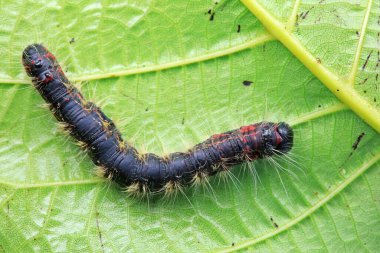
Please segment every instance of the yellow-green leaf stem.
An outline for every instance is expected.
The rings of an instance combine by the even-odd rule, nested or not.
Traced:
[[[270,33],[275,37],[297,57],[316,77],[324,83],[327,88],[360,117],[377,131],[380,133],[380,112],[375,109],[370,103],[356,92],[349,83],[347,83],[322,65],[319,59],[314,56],[290,33],[285,25],[277,20],[260,5],[257,1],[251,0],[241,0],[247,7],[263,24]]]

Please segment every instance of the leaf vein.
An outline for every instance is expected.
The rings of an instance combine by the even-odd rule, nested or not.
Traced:
[[[248,49],[275,39],[270,34],[265,34],[260,36],[239,45],[222,50],[211,52],[203,55],[166,63],[156,65],[141,67],[106,73],[84,75],[70,78],[73,81],[87,81],[119,77],[132,75],[141,74],[152,72],[156,72],[167,69],[174,68],[200,62],[206,61],[225,56]],[[25,79],[14,79],[0,78],[0,84],[30,84],[30,82]]]
[[[352,68],[349,77],[348,81],[351,86],[354,86],[355,79],[358,69],[358,67],[363,46],[364,42],[365,35],[367,28],[369,18],[372,5],[372,0],[369,0],[366,8],[366,12],[364,17],[359,39],[358,45],[356,51],[354,60]]]
[[[270,230],[265,235],[265,233],[260,236],[251,239],[240,243],[232,247],[218,249],[214,252],[231,252],[249,247],[250,247],[263,241],[273,237],[283,232],[296,225],[312,214],[321,207],[325,205],[329,201],[340,193],[349,185],[380,160],[380,152],[371,159],[365,163],[356,171],[340,184],[338,185],[326,195],[318,201],[308,209],[301,213],[292,220],[278,229],[276,230]]]

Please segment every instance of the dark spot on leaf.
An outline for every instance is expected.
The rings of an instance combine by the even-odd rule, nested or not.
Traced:
[[[96,212],[96,223],[98,231],[99,240],[103,253],[104,251],[104,245],[102,237],[102,235],[99,224],[99,214],[100,213]]]
[[[182,124],[183,126],[185,122],[185,118],[183,116],[182,120]]]
[[[69,42],[71,44],[75,42],[75,38],[74,37],[72,38],[71,39]]]
[[[231,246],[235,246],[235,244],[236,243],[232,242]]]
[[[306,18],[308,15],[310,11],[311,10],[307,10],[304,14],[303,11],[300,16],[302,19],[306,19]]]
[[[338,89],[335,91],[339,92],[341,90]]]
[[[323,107],[321,106],[323,105],[318,105],[319,108]]]
[[[321,59],[320,58],[316,58],[317,63],[321,64]]]
[[[212,21],[214,20],[215,11],[212,9],[208,9],[208,11],[204,14],[208,15],[206,14],[210,15],[209,20]]]
[[[215,12],[212,12],[209,19],[211,21],[215,20],[214,19]]]
[[[150,110],[149,109],[148,106],[145,110],[146,112]]]
[[[278,228],[279,227],[277,223],[276,223],[272,217],[270,217],[270,219],[275,228]]]
[[[367,57],[365,62],[362,67],[362,70],[364,70],[367,65],[370,58],[372,54],[373,50],[371,50],[371,51]]]
[[[351,157],[353,153],[358,147],[358,146],[362,140],[365,134],[365,132],[362,132],[357,138],[355,142],[353,143],[352,148],[353,149],[350,154],[349,157]]]
[[[363,138],[365,134],[365,132],[362,132],[357,138],[355,142],[352,146],[353,150],[356,150],[359,144]]]
[[[298,28],[299,26],[298,19],[299,21],[299,15],[296,15],[295,26],[296,27]]]
[[[310,11],[309,9],[308,11],[306,11],[302,17],[302,19],[306,19],[306,18],[308,15]]]
[[[243,83],[244,86],[250,86],[253,82],[248,80],[244,80]]]
[[[238,23],[237,29],[237,33],[240,33],[241,27],[240,23],[239,25]]]

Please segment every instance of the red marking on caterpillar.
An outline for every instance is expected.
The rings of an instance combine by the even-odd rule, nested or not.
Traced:
[[[196,145],[187,152],[175,152],[163,158],[151,153],[139,154],[135,148],[124,142],[119,131],[111,120],[94,104],[85,100],[80,92],[71,84],[64,74],[54,55],[49,52],[45,47],[39,44],[34,44],[27,47],[24,51],[22,57],[23,64],[28,75],[31,76],[35,87],[49,105],[57,120],[65,124],[66,128],[76,140],[80,142],[82,147],[88,149],[94,163],[102,168],[103,175],[127,188],[127,192],[138,195],[150,192],[162,192],[169,193],[181,186],[189,185],[200,181],[206,177],[214,175],[227,170],[230,166],[270,156],[284,154],[291,150],[293,143],[293,131],[289,125],[283,122],[278,123],[262,122],[245,126],[223,133],[214,135],[203,142]]]

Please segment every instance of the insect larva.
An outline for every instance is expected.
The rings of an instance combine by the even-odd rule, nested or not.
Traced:
[[[283,122],[278,123],[262,122],[240,127],[240,128],[212,136],[203,142],[196,145],[186,152],[178,152],[172,153],[165,157],[160,157],[151,153],[139,154],[135,148],[125,143],[120,133],[113,122],[94,104],[85,100],[80,92],[69,82],[53,54],[40,44],[32,44],[25,49],[22,56],[22,61],[27,74],[33,78],[33,84],[50,107],[55,116],[81,145],[88,150],[94,163],[102,168],[103,175],[127,188],[127,192],[136,195],[143,195],[150,192],[162,192],[168,193],[183,186],[199,182],[205,178],[230,169],[231,166],[270,156],[287,153],[293,147],[293,131],[289,125]]]

